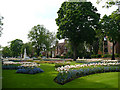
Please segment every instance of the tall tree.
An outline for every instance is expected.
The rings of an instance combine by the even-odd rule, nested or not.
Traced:
[[[48,52],[52,49],[50,49],[54,44],[55,46],[56,40],[56,38],[55,33],[49,32],[48,30],[46,37],[44,41],[45,41],[45,44],[47,56],[48,59]]]
[[[96,28],[99,21],[100,16],[97,12],[97,10],[94,6],[93,7],[91,2],[63,2],[61,6],[57,13],[58,13],[58,18],[56,18],[56,23],[59,28],[58,27],[57,37],[58,39],[67,38],[68,38],[71,43],[71,44],[74,48],[74,54],[73,52],[74,60],[76,60],[77,46],[78,48],[79,43],[84,43],[85,40],[88,43],[92,43],[95,37],[95,33],[94,29]]]
[[[104,15],[100,22],[100,23],[102,27],[101,28],[102,32],[104,32],[107,37],[108,37],[109,41],[113,43],[112,51],[113,49],[112,54],[112,60],[115,60],[114,51],[114,47],[117,41],[120,41],[119,38],[120,40],[120,29],[119,22],[117,22],[113,17],[112,19],[113,15],[108,15],[110,16]]]
[[[10,45],[10,49],[12,53],[13,58],[14,57],[16,57],[20,56],[21,52],[22,44],[23,46],[23,41],[19,39],[16,39],[10,42],[11,44]]]
[[[36,49],[37,55],[39,56],[40,55],[40,51],[42,51],[44,47],[45,48],[48,50],[51,45],[53,41],[53,34],[46,29],[43,25],[36,25],[38,26],[34,26],[31,30],[28,35],[28,38],[31,40],[32,44]]]
[[[0,18],[0,36],[1,36],[3,28],[2,27],[3,23],[2,22],[3,17],[1,15]]]
[[[8,46],[4,46],[6,47],[3,47],[2,54],[3,57],[11,57],[11,51],[9,47]]]

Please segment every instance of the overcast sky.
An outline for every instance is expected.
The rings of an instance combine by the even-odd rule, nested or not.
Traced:
[[[57,17],[57,12],[59,9],[61,5],[65,0],[0,0],[0,15],[4,17],[4,20],[2,20],[4,24],[3,27],[2,36],[0,38],[0,45],[4,46],[9,45],[8,42],[17,39],[21,39],[25,43],[29,41],[27,37],[27,35],[33,26],[40,24],[44,25],[47,29],[53,32],[57,32],[57,28],[55,20]],[[100,5],[96,4],[95,0],[90,0],[93,4],[93,5],[97,7],[98,11],[101,15],[101,17],[105,14],[109,15],[111,12],[116,10],[117,8],[117,6],[115,6],[109,9],[101,8],[102,2]]]

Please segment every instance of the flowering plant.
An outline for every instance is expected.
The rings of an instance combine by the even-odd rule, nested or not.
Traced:
[[[120,72],[120,70],[119,66],[102,66],[104,67],[100,67],[86,68],[82,68],[78,70],[69,70],[66,74],[66,71],[62,71],[58,73],[57,77],[54,79],[54,81],[62,85],[76,78],[88,75],[96,73],[112,72]]]
[[[93,67],[98,66],[109,66],[116,65],[120,65],[120,63],[89,63],[91,64],[87,64],[79,65],[81,64],[73,65],[67,65],[63,67],[63,66],[56,68],[54,69],[58,71],[58,72],[65,71],[66,71],[66,72],[70,70],[71,69],[79,68],[84,67],[86,67],[95,66]]]
[[[16,73],[31,74],[34,74],[44,72],[42,69],[36,67],[32,68],[28,67],[26,68],[22,68],[17,70]]]

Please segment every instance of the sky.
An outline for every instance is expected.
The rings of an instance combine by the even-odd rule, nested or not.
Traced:
[[[29,41],[28,36],[27,36],[32,27],[38,25],[38,24],[43,25],[50,31],[56,33],[58,28],[56,24],[55,19],[58,17],[57,12],[61,6],[61,4],[66,0],[0,0],[0,15],[4,17],[5,18],[1,21],[4,23],[2,33],[3,33],[1,37],[0,38],[0,45],[3,47],[9,45],[8,41],[9,42],[16,39],[20,39],[25,43]],[[103,1],[100,5],[96,4],[96,0],[88,0],[92,2],[95,7],[97,7],[98,11],[101,15],[101,17],[106,14],[109,15],[118,8],[117,6],[111,7],[113,8],[106,9],[101,6],[102,5],[105,3]],[[60,42],[63,42],[63,40],[60,40]]]

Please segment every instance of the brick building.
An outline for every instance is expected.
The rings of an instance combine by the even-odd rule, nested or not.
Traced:
[[[52,56],[52,57],[56,57],[57,55],[60,56],[64,56],[67,52],[68,50],[66,46],[65,46],[67,42],[65,39],[63,43],[55,43],[57,44],[53,47],[54,49],[53,48],[51,52]]]
[[[107,41],[107,37],[105,37],[103,43],[103,54],[112,54],[113,43],[111,43],[108,39]],[[114,48],[114,53],[116,54],[120,54],[120,44],[117,42]]]

